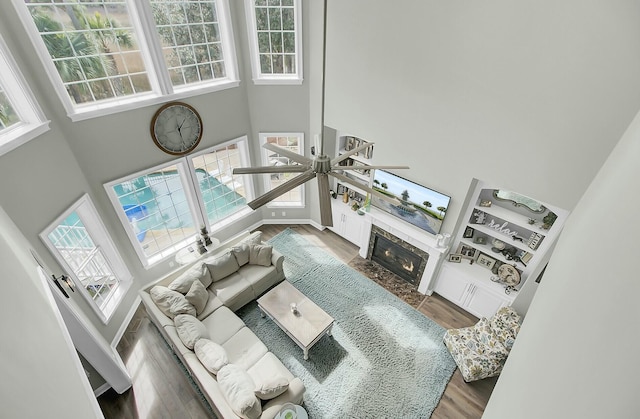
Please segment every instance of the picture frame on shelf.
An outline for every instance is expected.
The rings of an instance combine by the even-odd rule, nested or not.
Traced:
[[[354,147],[355,142],[355,138],[350,136],[347,136],[345,139],[344,151],[349,151],[353,149]]]
[[[463,234],[463,238],[473,238],[475,231],[476,230],[469,226],[467,226]]]
[[[462,259],[462,255],[458,254],[449,254],[448,259],[449,262],[458,263],[460,263]]]
[[[466,245],[461,243],[458,248],[456,252],[456,253],[461,255],[463,258],[470,259],[475,259],[476,255],[478,251],[474,247]]]
[[[339,183],[337,186],[337,195],[343,195],[348,189],[344,185]]]
[[[496,259],[492,258],[487,255],[483,253],[480,253],[478,257],[476,262],[480,265],[487,269],[491,270],[494,266],[496,262]]]
[[[486,244],[486,237],[484,236],[477,236],[473,238],[473,243],[482,245]]]
[[[486,213],[483,211],[479,210],[475,210],[472,214],[470,219],[470,223],[473,224],[485,224],[486,220]]]

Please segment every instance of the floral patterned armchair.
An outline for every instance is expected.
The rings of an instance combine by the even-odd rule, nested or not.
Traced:
[[[491,319],[483,318],[475,325],[465,328],[447,330],[443,338],[444,342],[459,368],[465,381],[469,382],[498,375],[502,370],[520,328],[521,317],[510,307],[502,307]]]

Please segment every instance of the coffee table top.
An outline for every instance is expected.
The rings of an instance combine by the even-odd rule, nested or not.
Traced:
[[[282,328],[288,332],[306,348],[310,345],[324,332],[333,324],[334,319],[286,280],[285,280],[257,300],[259,306],[265,312]],[[294,314],[291,309],[290,304],[297,303],[298,314]]]

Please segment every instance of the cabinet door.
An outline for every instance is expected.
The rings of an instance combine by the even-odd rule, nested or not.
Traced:
[[[435,287],[434,291],[457,305],[461,306],[466,298],[470,288],[472,285],[465,280],[461,280],[453,276],[445,276],[441,275]]]
[[[353,214],[345,214],[344,231],[343,237],[353,243],[359,246],[361,245],[361,238],[363,229],[364,221],[363,217],[353,212]]]
[[[464,309],[478,317],[486,317],[488,318],[492,316],[503,306],[508,304],[506,299],[496,294],[477,285],[471,285],[471,289]]]

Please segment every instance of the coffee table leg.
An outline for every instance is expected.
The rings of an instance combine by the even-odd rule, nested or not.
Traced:
[[[259,307],[260,314],[261,318],[264,318],[265,317],[265,313],[262,309],[262,308]]]
[[[304,360],[308,360],[309,356],[308,358],[308,349],[306,348],[303,349],[304,356]]]
[[[326,334],[331,337],[332,337],[332,328],[333,324],[327,331]]]

